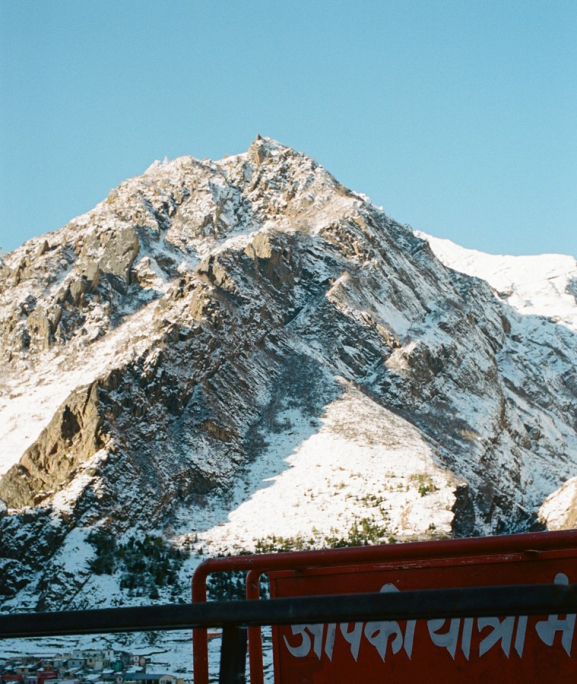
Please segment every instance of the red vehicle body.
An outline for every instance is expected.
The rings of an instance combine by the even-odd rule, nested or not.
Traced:
[[[429,684],[451,682],[510,682],[537,681],[572,682],[577,680],[577,646],[574,642],[575,615],[497,616],[489,617],[329,624],[273,627],[274,680],[278,684],[321,684],[391,682],[406,684],[421,681]],[[247,580],[247,597],[258,598],[258,576],[266,572],[270,581],[271,598],[461,587],[474,587],[577,582],[577,531],[567,531],[368,547],[323,551],[216,559],[200,565],[193,581],[194,600],[201,600],[203,582],[211,571],[250,570]],[[249,652],[252,683],[257,684],[263,681],[260,633],[257,627],[249,629]],[[195,634],[195,682],[204,683],[203,634]]]

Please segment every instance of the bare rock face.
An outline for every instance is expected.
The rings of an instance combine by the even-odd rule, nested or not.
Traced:
[[[101,430],[104,421],[97,404],[97,386],[93,385],[73,392],[65,404],[59,407],[50,423],[42,432],[34,444],[26,450],[19,462],[9,470],[0,482],[0,498],[14,508],[20,508],[37,504],[51,494],[67,485],[76,473],[79,465],[90,459],[105,443],[105,435]]]
[[[5,596],[17,596],[75,530],[101,524],[117,531],[156,529],[170,522],[178,511],[198,509],[208,494],[225,497],[242,470],[262,457],[271,441],[285,429],[288,408],[298,410],[316,431],[328,405],[342,395],[345,381],[375,406],[393,412],[420,434],[453,491],[452,533],[466,535],[527,529],[545,497],[576,471],[577,461],[577,400],[575,332],[543,318],[531,325],[485,282],[442,265],[425,240],[394,221],[363,197],[347,190],[312,159],[260,136],[245,154],[210,163],[184,158],[151,167],[143,176],[126,181],[103,202],[56,233],[29,242],[5,258],[0,271],[0,354],[6,371],[0,385],[0,402],[5,428],[0,497],[9,509],[0,515],[0,542],[7,550]],[[51,538],[28,562],[22,550],[32,534],[45,534],[52,519]],[[30,392],[35,411],[17,403],[23,392]],[[384,482],[395,474],[376,473]],[[432,487],[421,484],[423,498]]]

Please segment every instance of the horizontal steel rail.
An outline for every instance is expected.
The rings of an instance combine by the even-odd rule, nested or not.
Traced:
[[[206,596],[202,597],[203,585],[208,575],[217,572],[260,570],[262,572],[290,569],[309,569],[317,567],[342,566],[349,566],[357,564],[398,562],[402,564],[413,561],[427,561],[438,558],[458,558],[482,556],[488,554],[504,554],[525,553],[537,558],[543,552],[577,548],[577,530],[563,530],[552,532],[522,533],[489,537],[480,537],[461,539],[449,539],[432,541],[305,551],[258,554],[207,559],[196,568],[192,582],[193,591],[199,591],[199,600],[206,600]],[[193,595],[193,601],[197,600]]]
[[[213,627],[300,624],[436,618],[577,613],[577,585],[541,585],[526,585],[422,590],[394,593],[375,593],[269,599],[264,601],[241,601],[211,602],[200,604],[174,604],[155,606],[0,615],[0,639],[62,635],[114,633],[120,632],[176,630]]]

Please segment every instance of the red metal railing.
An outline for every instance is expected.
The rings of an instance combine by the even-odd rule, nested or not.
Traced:
[[[471,557],[489,554],[526,553],[535,557],[542,551],[570,548],[577,546],[577,531],[526,533],[493,537],[383,545],[312,551],[266,554],[209,559],[198,566],[192,578],[192,603],[207,602],[206,580],[210,574],[221,572],[247,571],[247,599],[259,598],[259,579],[262,574],[273,571],[294,570],[394,562]],[[195,684],[208,684],[208,641],[206,629],[195,629],[193,633],[193,656]],[[262,684],[262,647],[260,627],[251,627],[249,634],[249,657],[252,684]]]

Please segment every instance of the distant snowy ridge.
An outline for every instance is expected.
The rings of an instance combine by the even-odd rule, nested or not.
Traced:
[[[485,280],[491,285],[500,297],[521,314],[543,316],[562,324],[577,332],[577,262],[572,256],[557,254],[546,254],[534,256],[513,256],[493,255],[461,247],[446,239],[437,238],[416,230],[416,235],[428,241],[436,256],[447,266],[465,274]]]
[[[464,248],[446,239],[437,238],[415,230],[416,235],[428,241],[436,256],[447,266],[465,274],[486,280],[501,298],[522,315],[544,317],[577,332],[577,261],[569,255],[555,254],[546,254],[534,256],[517,256],[493,255],[474,250]],[[574,528],[577,524],[577,476],[566,481],[560,488],[549,495],[539,510],[538,517],[549,529]],[[538,339],[541,326],[533,327],[531,319],[522,320]]]

